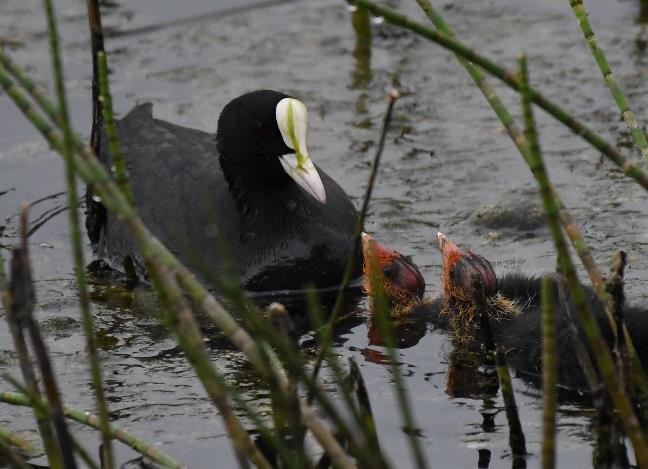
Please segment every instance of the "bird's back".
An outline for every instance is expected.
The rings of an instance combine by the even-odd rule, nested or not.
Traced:
[[[247,223],[239,211],[221,168],[214,134],[184,127],[153,118],[151,104],[143,104],[136,107],[116,124],[130,182],[139,214],[152,233],[205,281],[222,272],[223,261],[217,240],[222,238],[245,288],[256,291],[302,289],[307,282],[322,287],[335,285],[340,281],[344,265],[350,248],[356,213],[347,195],[330,177],[320,170],[329,201],[323,206],[293,184],[286,192],[269,190],[266,197],[260,197],[257,217]],[[114,268],[121,270],[126,255],[134,260],[138,274],[144,275],[144,265],[136,247],[127,231],[109,212],[102,226],[98,248],[99,254]],[[107,148],[106,136],[102,135],[101,160],[106,167],[112,167],[112,159]]]

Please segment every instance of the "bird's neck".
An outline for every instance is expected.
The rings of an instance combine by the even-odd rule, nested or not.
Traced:
[[[290,203],[290,194],[294,183],[283,170],[278,159],[262,155],[244,157],[234,151],[226,149],[219,149],[220,164],[231,194],[235,202],[244,223],[255,223],[260,219],[270,223],[276,220],[278,215],[286,212],[286,205]]]
[[[450,329],[453,333],[455,339],[461,344],[466,345],[470,343],[480,335],[478,329],[480,322],[479,311],[474,302],[451,297],[445,299],[442,314],[448,318],[448,324]],[[516,299],[510,300],[499,292],[486,298],[488,317],[491,323],[496,325],[502,322],[522,313],[522,307]]]

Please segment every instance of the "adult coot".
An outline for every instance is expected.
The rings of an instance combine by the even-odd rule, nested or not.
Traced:
[[[478,350],[481,340],[473,292],[473,277],[478,276],[484,288],[490,316],[490,327],[496,344],[505,348],[508,363],[523,377],[538,383],[541,370],[542,341],[540,303],[540,279],[512,273],[498,279],[487,259],[469,251],[464,251],[439,232],[437,238],[443,260],[442,279],[442,297],[430,301],[422,300],[424,285],[417,267],[407,258],[376,241],[368,235],[363,235],[363,251],[365,258],[365,275],[379,279],[390,302],[397,326],[406,331],[417,330],[414,326],[422,323],[452,330],[457,348]],[[557,292],[554,298],[556,316],[558,367],[558,383],[569,388],[583,390],[587,389],[587,383],[575,350],[575,332],[568,319],[565,304],[576,314],[573,304],[569,300],[561,301]],[[628,305],[624,309],[626,324],[645,370],[648,363],[648,312],[646,308]],[[586,293],[593,313],[609,345],[613,344],[613,335],[602,304],[590,288],[585,288]],[[366,282],[365,286],[370,296],[375,296],[371,284]]]
[[[299,100],[277,91],[257,90],[240,96],[226,105],[220,115],[216,135],[152,118],[152,104],[140,104],[116,124],[130,181],[139,213],[146,225],[179,259],[207,281],[224,270],[224,260],[217,240],[224,240],[245,289],[255,292],[298,290],[309,284],[325,289],[334,287],[340,282],[351,247],[357,213],[350,199],[335,181],[311,162],[307,147],[307,109]],[[121,270],[132,260],[138,275],[145,275],[143,261],[131,237],[115,216],[105,211],[97,199],[89,204],[86,225],[90,239],[96,245],[98,253],[111,267]],[[109,169],[113,163],[106,144],[106,137],[102,134],[101,160]]]

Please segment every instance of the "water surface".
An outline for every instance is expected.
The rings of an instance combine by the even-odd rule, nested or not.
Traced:
[[[295,2],[223,15],[229,9],[253,2],[192,0],[182,2],[159,1],[121,2],[105,10],[104,21],[112,36],[107,39],[115,111],[122,116],[137,102],[153,101],[155,117],[214,132],[220,110],[233,97],[256,88],[282,89],[302,99],[310,110],[310,155],[359,203],[375,147],[389,86],[397,86],[402,93],[389,137],[366,228],[381,241],[413,256],[427,280],[429,297],[439,292],[440,257],[433,243],[438,230],[489,258],[500,272],[518,269],[533,275],[554,270],[555,258],[548,233],[543,229],[490,228],[475,222],[476,211],[535,185],[530,173],[484,99],[451,54],[426,41],[376,20],[370,58],[354,53],[356,43],[346,3],[332,0]],[[97,301],[93,304],[111,410],[116,423],[153,442],[191,467],[232,467],[235,463],[221,422],[177,347],[156,320],[151,293],[138,291],[113,302]],[[84,409],[94,408],[80,324],[65,211],[63,165],[4,95],[0,97],[0,245],[15,244],[19,202],[38,201],[32,211],[32,225],[46,220],[29,239],[38,296],[37,318],[43,323],[65,401]],[[533,84],[636,159],[629,134],[585,44],[567,2],[558,0],[482,0],[438,5],[461,37],[501,63],[514,68],[519,53],[526,50]],[[595,151],[540,111],[538,115],[541,143],[555,184],[605,270],[613,250],[624,249],[630,254],[626,285],[630,302],[648,299],[648,196]],[[450,397],[444,392],[450,343],[446,334],[431,331],[415,346],[398,352],[414,404],[421,440],[433,467],[476,467],[479,449],[491,451],[491,468],[511,466],[504,412],[497,413],[493,430],[483,430],[481,412],[503,402]],[[648,55],[641,49],[638,1],[588,1],[597,37],[642,123],[648,121]],[[336,349],[341,357],[356,356],[369,387],[381,440],[392,461],[408,466],[411,459],[394,401],[390,371],[374,360],[379,347],[368,346],[367,327],[361,322],[339,334]],[[78,132],[87,137],[90,120],[90,65],[85,8],[82,0],[57,0],[72,117]],[[40,2],[33,0],[4,0],[0,8],[0,36],[13,42],[9,52],[51,91],[48,49]],[[558,439],[560,467],[585,467],[591,459],[591,426],[584,410],[567,404],[561,408]],[[264,402],[266,394],[240,354],[212,340],[211,357],[230,380],[249,390],[250,400]],[[538,465],[541,405],[534,390],[516,378],[515,382],[532,468]],[[27,433],[35,428],[29,411],[4,405],[0,407],[0,422]],[[4,321],[0,323],[0,368],[18,375],[10,337]],[[497,84],[505,103],[519,115],[518,97]],[[84,443],[95,448],[96,434],[74,426]],[[418,19],[426,21],[413,2],[396,2]],[[133,455],[120,445],[120,461]],[[95,286],[96,296],[106,288]]]

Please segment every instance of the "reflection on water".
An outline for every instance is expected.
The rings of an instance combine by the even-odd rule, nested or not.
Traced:
[[[354,67],[351,74],[351,80],[353,88],[366,88],[372,77],[371,66],[371,44],[372,40],[371,19],[369,12],[364,8],[351,7],[351,21],[355,35],[355,46],[353,51],[354,63]]]

